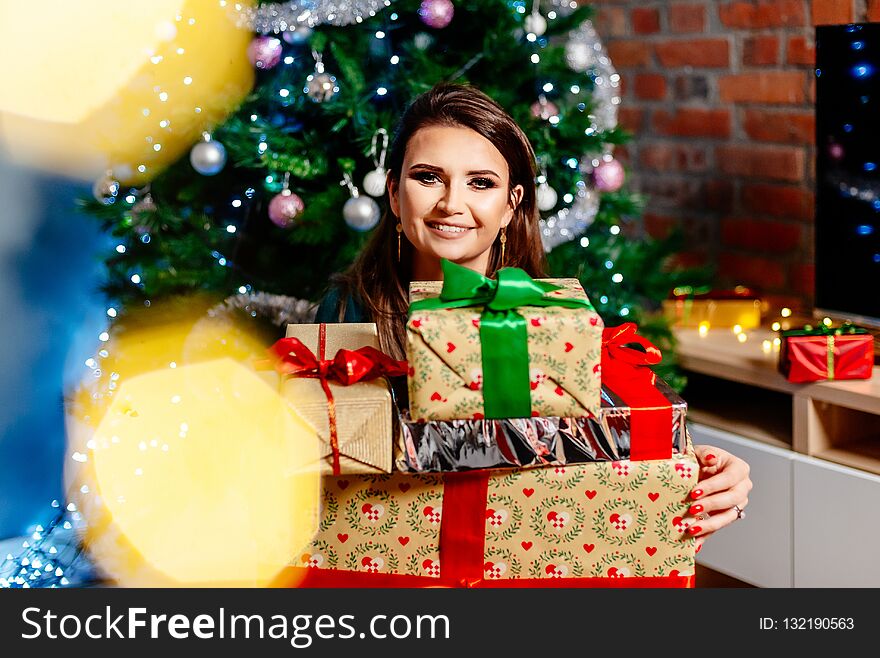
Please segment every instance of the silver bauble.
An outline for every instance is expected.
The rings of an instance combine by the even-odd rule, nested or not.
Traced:
[[[376,197],[382,196],[385,190],[386,184],[387,171],[383,168],[378,168],[369,172],[363,179],[363,188],[365,192],[371,196]]]
[[[119,181],[113,178],[112,174],[109,172],[94,183],[92,190],[94,198],[105,205],[110,205],[116,202],[120,189],[120,185]]]
[[[308,40],[313,31],[312,28],[304,24],[300,24],[292,28],[282,32],[282,39],[289,44],[301,44]]]
[[[206,176],[213,176],[220,172],[226,164],[227,156],[225,148],[222,143],[214,140],[198,142],[192,149],[190,153],[190,161],[194,169],[199,173]]]
[[[551,210],[556,206],[558,199],[558,195],[555,189],[551,187],[548,183],[544,182],[538,185],[536,191],[536,199],[537,205],[540,211],[547,211]]]
[[[325,72],[316,72],[308,76],[305,86],[303,90],[313,102],[324,102],[331,99],[338,93],[340,89],[337,83],[336,77]]]
[[[525,18],[524,23],[524,28],[527,33],[532,33],[538,36],[542,35],[546,32],[547,26],[547,20],[540,14],[536,13],[532,13]]]
[[[357,231],[367,231],[373,228],[378,224],[380,217],[380,209],[378,205],[372,198],[364,196],[354,196],[344,203],[343,212],[344,220],[349,227]]]

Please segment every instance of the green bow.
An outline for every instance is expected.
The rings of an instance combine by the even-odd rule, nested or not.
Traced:
[[[483,306],[480,324],[480,338],[482,351],[484,414],[486,418],[530,417],[531,413],[531,391],[529,383],[529,357],[526,319],[515,309],[526,306],[578,308],[593,309],[586,299],[546,298],[545,294],[562,288],[533,278],[521,269],[509,267],[498,271],[496,281],[446,259],[440,259],[444,278],[442,290],[439,296],[413,302],[409,307],[410,314],[417,311]]]

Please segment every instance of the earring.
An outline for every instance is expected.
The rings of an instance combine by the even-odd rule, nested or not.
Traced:
[[[397,238],[397,259],[400,263],[401,255],[401,234],[403,230],[402,227],[402,223],[398,222],[396,226]]]
[[[507,239],[506,236],[506,227],[502,227],[499,240],[501,245],[501,263],[499,269],[504,267],[505,259],[505,247]]]

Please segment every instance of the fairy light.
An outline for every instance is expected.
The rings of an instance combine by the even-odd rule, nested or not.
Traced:
[[[791,316],[792,315],[792,311],[791,309],[787,307],[783,307],[780,313],[783,318],[786,318]]]
[[[382,96],[386,95],[388,92],[387,88],[381,86],[377,88],[377,95]]]
[[[532,54],[530,58],[531,62],[536,64],[540,62],[540,56],[536,53]]]
[[[832,324],[832,319],[828,317],[824,317],[822,321],[823,325],[829,328]]]
[[[226,227],[226,231],[231,234],[232,234],[236,233],[237,227],[231,224]]]
[[[394,65],[398,64],[400,60],[399,56],[395,55],[394,55],[390,58],[390,62],[393,66]]]
[[[133,274],[130,278],[131,282],[136,285],[141,283],[141,278],[139,274]]]
[[[739,324],[735,324],[732,328],[733,333],[737,335],[741,335],[743,331],[742,326]]]
[[[701,321],[698,326],[698,332],[701,337],[706,337],[710,328],[710,323],[707,321]]]
[[[747,341],[747,335],[744,333],[738,333],[737,336],[737,340],[741,343],[743,343]]]
[[[774,332],[780,331],[781,327],[780,323],[777,321],[772,323],[771,328]]]
[[[618,225],[612,225],[609,230],[609,232],[613,235],[617,235],[619,234],[621,229]]]
[[[582,236],[580,240],[580,245],[583,249],[584,248],[588,247],[590,243],[589,238],[585,236]]]
[[[526,36],[527,41],[534,43],[537,39],[537,36],[533,33],[528,33]]]
[[[771,352],[772,346],[772,342],[766,339],[762,341],[762,350],[765,354],[769,354]]]
[[[106,310],[106,314],[110,317],[113,318],[117,317],[117,311],[115,308],[111,307]]]
[[[781,339],[777,337],[773,339],[773,346],[775,350],[779,349],[781,345]]]
[[[543,85],[543,91],[547,93],[551,92],[554,88],[553,84],[548,82]]]
[[[184,85],[191,85],[193,81],[192,77],[190,76],[186,76],[183,80]]]
[[[614,273],[611,278],[614,283],[621,283],[623,280],[623,275],[620,273]]]
[[[123,254],[126,252],[126,248],[124,244],[120,244],[116,246],[116,249],[117,253]]]

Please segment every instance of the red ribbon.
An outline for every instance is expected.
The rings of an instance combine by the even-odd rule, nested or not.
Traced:
[[[298,377],[318,379],[327,398],[333,474],[340,475],[340,455],[335,401],[328,382],[332,381],[341,385],[346,386],[384,376],[392,377],[405,375],[407,371],[406,361],[397,361],[372,346],[365,346],[355,350],[340,349],[332,359],[325,359],[326,337],[326,324],[322,323],[319,327],[318,357],[297,338],[289,337],[278,340],[269,350],[277,357],[276,368],[281,373]]]
[[[603,382],[631,408],[630,431],[630,460],[670,459],[673,452],[669,438],[672,428],[672,407],[670,401],[656,388],[657,376],[648,366],[659,363],[662,357],[660,350],[644,337],[637,335],[637,326],[633,323],[626,323],[617,327],[604,328],[601,363]],[[641,345],[645,348],[645,352],[625,346],[634,343]]]

